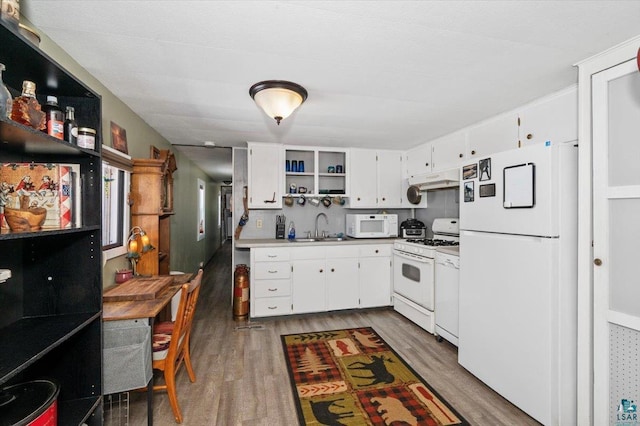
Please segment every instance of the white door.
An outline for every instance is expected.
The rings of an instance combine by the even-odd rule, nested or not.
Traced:
[[[254,143],[248,143],[248,194],[249,198],[248,203],[248,208],[269,209],[282,208],[282,178],[283,150],[281,145]]]
[[[326,264],[326,310],[354,309],[358,307],[359,290],[358,285],[358,259],[354,256],[353,258],[335,259],[327,259]]]
[[[458,362],[478,378],[535,419],[546,425],[575,425],[575,352],[575,327],[565,315],[575,314],[575,297],[571,300],[562,299],[562,295],[572,283],[562,281],[558,278],[560,239],[465,231],[460,232],[459,341]]]
[[[370,257],[362,258],[359,259],[359,283],[360,307],[363,308],[385,306],[391,305],[391,261],[389,257]]]
[[[594,424],[639,424],[635,408],[640,401],[640,290],[637,267],[640,256],[640,176],[638,164],[640,157],[640,74],[635,59],[593,75],[592,81],[593,123],[593,249],[594,256],[593,283],[593,320]]]
[[[406,152],[405,159],[406,157],[406,177],[411,177],[422,174],[426,174],[431,172],[431,154],[432,147],[430,143],[425,143]]]
[[[432,142],[432,172],[440,171],[458,168],[465,161],[466,141],[466,132],[458,132],[453,134],[442,137]]]
[[[325,286],[326,276],[325,259],[319,259],[315,260],[297,260],[293,261],[292,282],[292,295],[293,313],[321,312],[326,310],[326,297]]]
[[[348,171],[350,174],[350,197],[349,201],[350,207],[376,207],[377,186],[377,173],[376,150],[352,149],[350,156],[350,167]]]
[[[378,155],[377,167],[378,207],[400,207],[402,203],[402,154],[398,151],[379,151]]]

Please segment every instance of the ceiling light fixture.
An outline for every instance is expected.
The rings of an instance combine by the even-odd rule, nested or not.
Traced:
[[[267,115],[275,119],[279,126],[281,120],[286,118],[307,99],[308,93],[303,87],[293,82],[278,80],[268,80],[254,84],[249,90],[249,94],[253,98],[257,105],[261,107]]]

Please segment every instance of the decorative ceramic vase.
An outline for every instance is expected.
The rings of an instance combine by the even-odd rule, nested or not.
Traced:
[[[125,270],[120,270],[116,271],[115,276],[115,282],[119,284],[127,281],[133,277],[133,272],[130,268]]]

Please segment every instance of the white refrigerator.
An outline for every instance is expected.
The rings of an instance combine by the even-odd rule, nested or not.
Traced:
[[[499,153],[479,161],[476,174],[471,167],[465,167],[461,176],[460,223],[459,351],[458,360],[461,365],[504,397],[544,425],[576,425],[577,243],[577,143],[554,144],[547,143]]]

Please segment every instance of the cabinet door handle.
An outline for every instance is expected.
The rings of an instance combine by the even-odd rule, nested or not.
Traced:
[[[382,201],[386,201],[386,198],[384,197],[383,196]]]
[[[473,149],[471,152],[472,155],[475,155],[476,153],[475,149],[474,151]]]
[[[273,274],[271,273],[276,273],[279,271],[275,270],[270,270],[267,272]]]
[[[269,288],[268,291],[273,292],[277,291],[277,288]]]
[[[459,155],[459,158],[463,158],[463,154],[461,152]]]
[[[377,248],[375,251],[376,254],[380,252],[379,251]]]
[[[275,258],[278,256],[276,255],[267,255],[267,257],[271,258]]]
[[[277,309],[277,306],[269,306],[268,309],[271,310]]]
[[[594,264],[597,266],[601,266],[603,262],[602,261],[601,259],[597,258],[594,260]]]
[[[335,272],[335,269],[333,268],[331,268],[331,272]]]
[[[527,134],[526,138],[529,140],[533,138],[533,136],[530,132],[529,134]]]
[[[320,269],[319,272],[322,273],[323,273],[323,269]]]
[[[428,168],[429,164],[430,163],[425,163],[425,167],[426,165]]]
[[[357,197],[357,200],[359,201],[362,199],[359,197]]]

